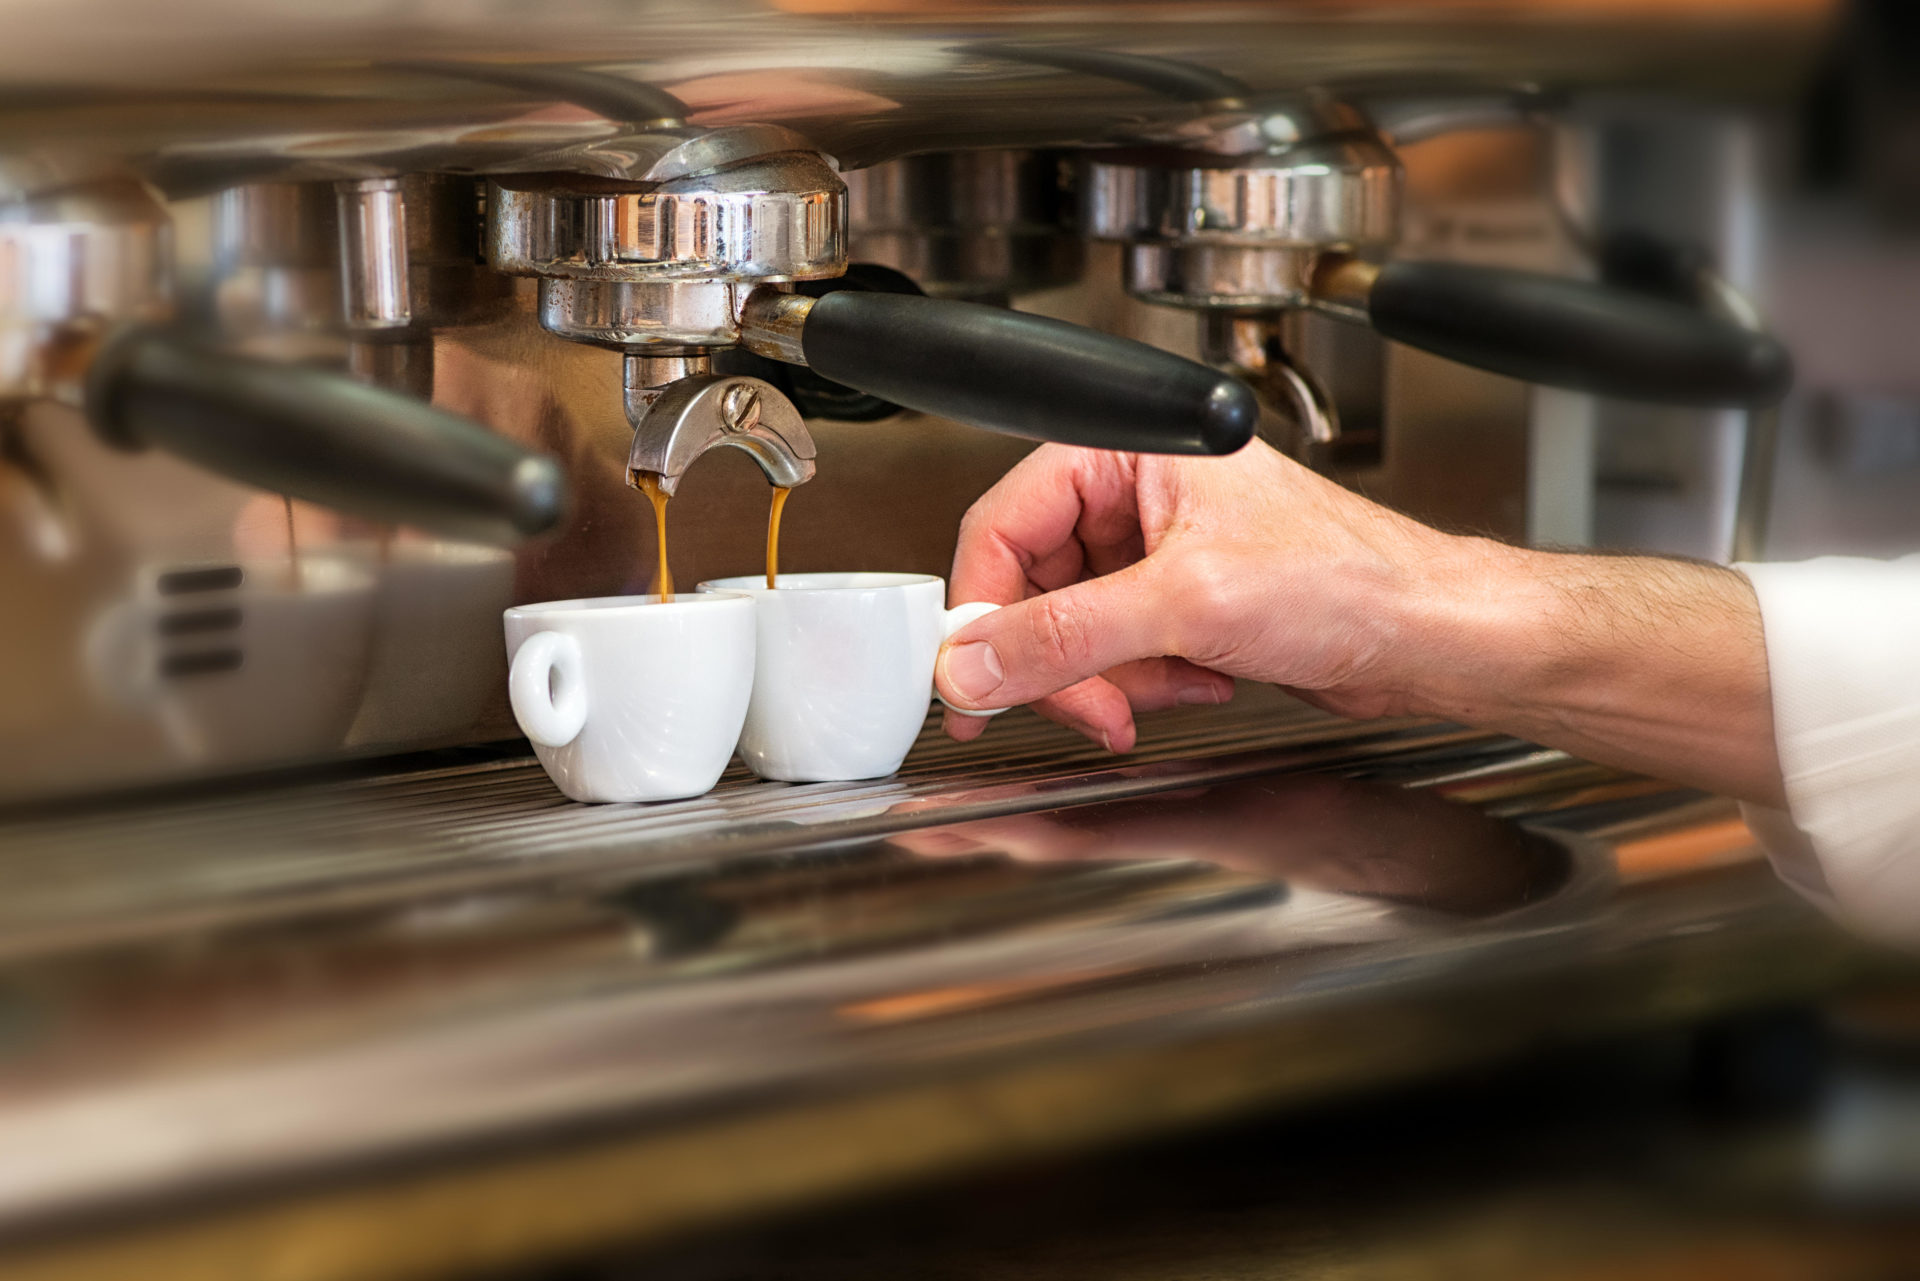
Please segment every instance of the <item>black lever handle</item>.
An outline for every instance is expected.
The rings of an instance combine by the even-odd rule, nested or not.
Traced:
[[[1634,400],[1689,406],[1762,406],[1779,401],[1791,384],[1790,356],[1776,339],[1673,301],[1571,279],[1457,263],[1395,261],[1380,268],[1364,300],[1373,327],[1384,336],[1462,363],[1532,382]]]
[[[86,407],[94,426],[108,441],[125,448],[157,446],[238,481],[375,520],[401,523],[444,535],[508,544],[555,526],[564,511],[565,487],[559,464],[422,401],[360,384],[322,370],[225,354],[158,330],[129,330],[108,341],[87,372]]]
[[[1235,452],[1251,438],[1260,413],[1252,392],[1227,375],[1153,347],[1064,322],[982,305],[891,293],[842,291],[815,300],[801,328],[801,348],[807,365],[826,378],[908,408],[1007,434],[1078,445],[1148,453],[1217,455]]]

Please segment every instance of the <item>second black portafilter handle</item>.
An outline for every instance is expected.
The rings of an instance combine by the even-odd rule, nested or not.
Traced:
[[[1025,438],[1134,452],[1220,456],[1236,451],[1252,437],[1260,411],[1251,390],[1227,375],[1157,348],[1068,323],[994,307],[902,294],[842,291],[812,301],[799,333],[806,365],[828,379],[918,411]]]
[[[1696,407],[1760,407],[1777,402],[1792,384],[1792,363],[1784,347],[1773,338],[1693,307],[1621,288],[1541,274],[1444,262],[1392,262],[1379,269],[1363,299],[1373,329],[1387,337],[1456,361],[1531,382],[1633,400]]]
[[[124,448],[158,447],[236,481],[373,520],[402,524],[453,537],[508,545],[553,527],[565,512],[565,481],[558,464],[423,401],[364,385],[324,370],[232,355],[169,332],[135,329],[112,337],[97,354],[87,374],[86,410],[95,427],[109,442]]]

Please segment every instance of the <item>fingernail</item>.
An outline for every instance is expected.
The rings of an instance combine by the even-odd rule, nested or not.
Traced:
[[[1176,702],[1180,705],[1218,705],[1222,700],[1218,685],[1208,682],[1179,689],[1176,695]]]
[[[945,659],[945,682],[951,691],[970,703],[984,704],[1003,682],[1004,672],[994,647],[989,642],[971,642],[948,647]]]

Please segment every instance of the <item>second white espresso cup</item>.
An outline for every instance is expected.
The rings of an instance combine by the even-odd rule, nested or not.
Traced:
[[[939,577],[902,573],[783,573],[771,591],[760,576],[721,579],[699,584],[702,592],[746,593],[754,599],[758,638],[752,696],[739,746],[741,759],[761,778],[793,782],[853,780],[887,776],[900,767],[924,723],[933,693],[933,673],[940,645],[948,635],[998,606],[979,602],[944,610],[945,584]]]
[[[505,610],[504,625],[510,661],[509,692],[513,713],[551,779],[571,800],[595,802],[657,801],[698,796],[715,786],[732,755],[745,718],[754,671],[755,613],[752,599],[737,593],[680,594],[665,603],[651,596],[593,598],[524,605]]]

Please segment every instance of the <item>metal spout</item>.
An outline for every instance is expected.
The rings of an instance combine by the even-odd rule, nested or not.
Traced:
[[[713,447],[728,446],[748,452],[773,485],[788,489],[804,483],[815,475],[815,446],[800,414],[779,390],[757,378],[711,374],[704,356],[629,356],[626,361],[625,405],[635,433],[628,461],[629,482],[639,473],[657,474],[661,491],[672,495],[687,467]]]
[[[1203,312],[1202,355],[1208,363],[1235,375],[1254,389],[1262,404],[1262,436],[1272,438],[1265,421],[1274,416],[1288,423],[1287,439],[1273,440],[1299,461],[1322,472],[1332,465],[1332,451],[1340,438],[1339,418],[1333,401],[1321,383],[1291,357],[1279,339],[1277,313]]]

